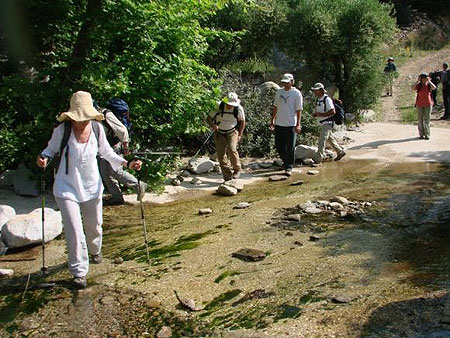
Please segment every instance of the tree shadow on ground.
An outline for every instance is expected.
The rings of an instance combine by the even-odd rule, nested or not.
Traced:
[[[401,139],[397,139],[385,140],[375,141],[360,145],[349,148],[349,150],[357,150],[367,148],[376,149],[381,146],[388,144],[393,144],[404,143],[406,142],[420,140],[419,137],[411,137],[413,138]]]
[[[424,158],[430,161],[442,163],[450,163],[450,151],[433,151],[431,152],[427,151],[424,151],[420,152],[415,152],[411,154],[410,153],[410,157],[419,158]]]

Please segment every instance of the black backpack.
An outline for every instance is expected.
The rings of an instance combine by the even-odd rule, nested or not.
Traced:
[[[68,166],[69,162],[68,158],[69,152],[69,148],[68,141],[71,134],[71,130],[72,130],[70,121],[66,121],[64,124],[64,131],[62,140],[60,145],[59,152],[55,154],[53,158],[54,165],[54,169],[55,177],[60,165],[61,158],[64,148],[67,148],[64,155],[66,163],[66,170],[65,174],[68,174]],[[100,127],[99,123],[92,121],[92,127],[98,143],[99,137],[99,133],[100,133],[99,129]]]
[[[342,125],[345,121],[345,112],[341,103],[341,101],[333,99],[333,103],[335,107],[335,114],[329,118],[323,121],[332,121],[336,123],[336,125]],[[323,100],[324,106],[324,111],[327,112],[326,105],[326,98],[330,96],[326,95],[325,95]]]
[[[233,111],[232,112],[228,112],[224,111],[225,107],[225,104],[222,100],[219,105],[219,110],[215,115],[212,120],[213,120],[215,124],[219,125],[220,123],[221,122],[217,123],[216,120],[216,119],[220,114],[222,118],[224,114],[231,114],[234,116],[238,123],[236,127],[234,128],[237,128],[239,124],[238,115],[239,111],[239,107],[238,106],[234,107]]]

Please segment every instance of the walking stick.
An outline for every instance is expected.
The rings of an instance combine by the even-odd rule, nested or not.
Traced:
[[[151,264],[149,254],[148,241],[146,225],[142,198],[139,198],[141,217],[141,221],[143,228],[145,244],[146,250],[147,260],[149,267]],[[141,186],[140,173],[137,174],[138,188],[138,196],[141,196]]]
[[[192,159],[196,158],[202,149],[207,143],[214,133],[212,130],[206,139],[196,152],[193,157],[190,158],[187,165],[177,177],[180,181],[183,181],[184,179],[183,175],[187,169],[190,165],[190,163],[192,160]]]
[[[45,166],[42,170],[41,177],[41,200],[42,220],[42,266],[41,270],[44,275],[46,275],[48,271],[48,269],[45,264]]]

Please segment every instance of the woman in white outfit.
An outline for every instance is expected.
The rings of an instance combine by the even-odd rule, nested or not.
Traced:
[[[89,267],[89,253],[93,262],[99,264],[102,260],[101,248],[102,244],[102,199],[103,187],[97,163],[97,153],[110,162],[112,167],[117,169],[123,165],[140,171],[142,165],[142,161],[136,160],[128,162],[122,157],[116,154],[110,146],[106,138],[104,130],[97,121],[103,120],[104,116],[93,107],[92,98],[89,92],[78,91],[72,95],[70,103],[70,110],[61,114],[58,118],[59,122],[68,121],[71,125],[71,130],[67,145],[62,149],[53,188],[53,193],[58,206],[61,211],[68,251],[68,261],[69,271],[74,277],[73,282],[75,287],[84,289],[87,285],[86,277]],[[53,158],[60,150],[65,128],[65,122],[54,129],[48,145],[37,159],[37,165],[42,168],[47,166],[49,158]]]

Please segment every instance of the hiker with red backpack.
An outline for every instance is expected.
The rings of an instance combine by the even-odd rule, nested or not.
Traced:
[[[126,156],[130,154],[128,146],[130,139],[129,130],[131,130],[131,121],[129,115],[129,108],[127,103],[123,100],[119,98],[112,98],[107,103],[105,108],[101,108],[94,100],[94,106],[99,112],[103,114],[105,118],[102,122],[108,141],[112,148],[119,154]],[[137,194],[137,200],[139,201],[144,197],[147,186],[145,182],[140,182],[130,173],[121,168],[114,170],[109,161],[99,156],[99,166],[100,172],[104,186],[111,195],[109,199],[104,200],[103,205],[108,206],[124,205],[123,193],[119,184],[123,184],[128,188],[133,188]]]
[[[317,163],[321,163],[325,157],[325,148],[327,141],[336,152],[338,156],[333,160],[338,161],[343,158],[346,154],[342,146],[339,145],[332,133],[334,124],[343,124],[344,113],[340,105],[338,114],[338,106],[326,93],[325,86],[321,83],[316,83],[311,89],[316,97],[316,105],[314,114],[321,126],[317,152],[316,152],[314,160]]]
[[[432,91],[436,89],[436,86],[432,83],[430,78],[427,73],[421,73],[418,78],[416,82],[412,85],[412,89],[415,90],[417,94],[416,97],[415,105],[418,117],[418,127],[419,135],[420,139],[430,140],[430,125],[431,113],[433,105],[432,95]]]
[[[89,269],[89,254],[94,265],[102,262],[102,199],[103,187],[97,163],[97,153],[108,161],[115,170],[122,166],[137,170],[141,169],[142,164],[140,160],[127,161],[122,157],[115,153],[108,142],[103,127],[98,123],[104,119],[104,115],[100,113],[94,108],[91,95],[87,92],[79,91],[72,95],[70,102],[70,109],[66,112],[60,114],[57,121],[64,122],[54,129],[50,140],[47,146],[38,157],[36,162],[39,167],[44,168],[48,165],[50,159],[54,159],[56,174],[53,189],[54,196],[62,216],[68,253],[68,265],[69,271],[73,276],[73,285],[77,288],[85,288],[87,284],[86,276]]]
[[[244,110],[236,93],[230,92],[218,105],[217,111],[212,111],[207,118],[207,123],[214,132],[214,138],[218,160],[220,165],[223,177],[226,182],[232,179],[238,179],[240,176],[241,165],[237,146],[241,139],[245,128],[245,115]],[[232,165],[228,163],[227,156]]]

